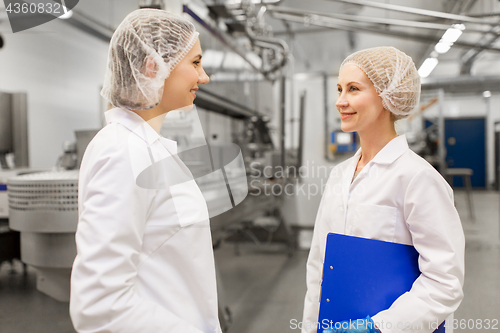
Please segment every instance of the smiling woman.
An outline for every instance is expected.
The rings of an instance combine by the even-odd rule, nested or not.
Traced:
[[[452,189],[435,169],[410,149],[404,135],[398,136],[394,126],[396,120],[408,116],[418,103],[420,94],[420,80],[412,58],[392,47],[378,47],[357,52],[346,58],[341,66],[337,88],[339,93],[336,106],[341,115],[342,130],[348,132],[356,131],[359,135],[361,147],[353,157],[335,167],[332,171],[318,211],[311,248],[307,265],[307,291],[304,308],[304,323],[317,322],[327,234],[334,233],[410,245],[418,252],[420,274],[409,291],[397,298],[391,306],[376,313],[362,313],[361,318],[350,318],[355,324],[346,329],[334,329],[339,322],[324,332],[349,332],[354,333],[391,332],[431,332],[456,310],[463,298],[464,264],[464,237],[460,219],[454,205]],[[314,324],[312,328],[302,328],[303,333],[319,332]],[[366,294],[366,303],[378,302]],[[402,323],[410,323],[410,329],[400,329]],[[350,304],[363,312],[362,304]],[[420,325],[418,329],[411,329],[415,323]],[[369,277],[372,272],[366,270],[365,275]]]
[[[185,19],[162,10],[142,9],[130,13],[116,30],[111,40],[105,83],[101,94],[116,107],[106,112],[107,125],[94,138],[85,151],[80,170],[78,191],[79,219],[76,235],[77,255],[73,265],[71,284],[70,315],[77,332],[182,332],[186,333],[221,332],[218,316],[215,269],[207,205],[194,180],[166,188],[161,186],[141,187],[137,180],[139,175],[156,161],[173,159],[179,177],[193,180],[193,176],[178,157],[176,142],[161,137],[158,132],[165,114],[172,110],[192,105],[198,86],[209,81],[200,63],[202,51],[194,25]],[[155,186],[160,182],[159,178],[150,177]],[[173,170],[160,170],[167,173]]]

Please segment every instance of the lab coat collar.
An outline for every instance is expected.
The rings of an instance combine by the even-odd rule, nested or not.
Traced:
[[[121,124],[134,133],[139,137],[145,141],[148,145],[152,145],[156,141],[162,138],[146,121],[134,112],[121,108],[114,108],[107,111],[105,115],[107,123],[117,123]],[[171,141],[166,139],[164,140]]]
[[[390,164],[400,157],[403,153],[409,149],[409,148],[405,134],[400,135],[393,139],[382,148],[370,162],[370,163],[375,164]],[[355,154],[353,159],[357,162],[361,154],[361,147]]]
[[[369,168],[374,164],[390,164],[397,160],[403,153],[409,149],[409,147],[405,135],[400,135],[395,138],[385,145],[367,165],[363,169],[357,177],[356,180],[358,180],[364,176]],[[353,182],[352,179],[358,162],[361,155],[361,147],[355,154],[346,168],[345,172],[345,176],[342,181],[342,189],[344,208],[346,211],[350,187]]]
[[[390,142],[386,144],[372,160],[373,163],[378,164],[390,164],[397,160],[401,155],[409,149],[409,148],[405,134],[398,136],[390,141]]]

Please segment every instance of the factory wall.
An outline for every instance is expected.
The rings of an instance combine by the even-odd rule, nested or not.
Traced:
[[[493,93],[491,97],[485,99],[482,95],[476,94],[445,94],[443,106],[444,118],[459,118],[484,117],[486,121],[486,176],[487,174],[486,184],[491,186],[495,179],[494,170],[494,123],[500,120],[500,93]],[[424,117],[437,117],[439,113],[439,109],[437,103],[424,112]]]
[[[33,168],[49,168],[55,165],[58,156],[62,154],[62,145],[64,141],[75,141],[74,130],[81,129],[95,129],[101,127],[101,103],[99,92],[103,80],[106,63],[108,44],[84,33],[66,24],[60,20],[55,20],[36,28],[13,34],[8,23],[5,19],[0,26],[5,44],[0,51],[1,74],[0,79],[0,91],[9,92],[26,92],[28,103],[28,128],[30,163]]]

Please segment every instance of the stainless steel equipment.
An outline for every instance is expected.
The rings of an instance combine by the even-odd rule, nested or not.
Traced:
[[[95,135],[98,133],[99,129],[96,129],[92,130],[77,130],[75,131],[76,141],[76,148],[77,158],[76,167],[79,168],[86,148]]]
[[[9,153],[14,153],[14,161],[15,167],[29,167],[28,147],[27,114],[27,95],[24,93],[8,93],[0,92],[0,161],[2,170],[8,168],[5,156]]]
[[[12,138],[12,134],[11,105],[11,101],[10,94],[0,93],[0,154],[4,154],[13,151]]]
[[[21,260],[25,263],[37,269],[37,289],[42,292],[60,301],[69,301],[70,287],[70,275],[72,264],[76,254],[76,248],[74,239],[77,223],[78,171],[61,171],[59,172],[48,172],[34,173],[17,176],[8,179],[9,217],[9,224],[10,228],[21,232]]]

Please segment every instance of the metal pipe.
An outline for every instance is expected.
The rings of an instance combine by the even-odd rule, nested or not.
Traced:
[[[438,108],[439,112],[438,117],[438,135],[439,139],[438,146],[439,166],[439,170],[442,175],[445,175],[446,163],[446,158],[445,137],[445,133],[444,110],[444,90],[439,88],[438,95]]]
[[[483,94],[486,105],[485,130],[485,139],[486,155],[485,153],[486,161],[486,190],[492,190],[492,186],[490,174],[494,176],[494,158],[493,161],[489,152],[492,151],[494,152],[494,148],[491,146],[491,142],[494,142],[494,134],[493,122],[492,107],[491,95],[485,95]],[[470,208],[471,216],[473,211]],[[492,136],[493,140],[489,141]],[[469,208],[471,205],[469,202]],[[493,167],[493,171],[492,169],[491,165]]]
[[[258,40],[254,40],[253,43],[254,45],[269,49],[273,49],[276,53],[278,53],[282,50],[278,45]],[[288,54],[284,53],[283,54],[284,59],[279,63],[272,67],[269,70],[261,71],[266,74],[270,74],[285,66],[286,64],[286,59],[287,55]]]
[[[327,162],[329,159],[328,153],[329,141],[329,134],[328,136],[329,128],[328,123],[329,116],[328,95],[328,77],[327,73],[322,73],[323,79],[323,86],[324,92],[323,90],[324,100],[324,120],[325,127],[324,125],[325,130],[324,137],[324,157]]]
[[[72,9],[73,15],[68,19],[62,21],[87,33],[105,42],[109,43],[114,32],[114,29],[105,25],[98,21],[86,15],[79,11]]]
[[[486,21],[479,18],[461,15],[446,13],[441,12],[397,5],[377,2],[366,0],[327,0],[329,1],[340,2],[344,3],[360,5],[370,7],[390,10],[419,15],[439,18],[462,22],[466,22],[480,24],[485,24],[494,25],[498,24],[498,21]]]
[[[275,38],[256,36],[250,28],[246,26],[246,32],[252,42],[257,41],[271,44],[280,46],[283,50],[283,58],[282,63],[266,71],[261,68],[257,68],[253,63],[246,59],[246,56],[230,43],[223,37],[223,33],[217,28],[210,25],[201,18],[191,10],[188,6],[184,5],[183,10],[192,17],[209,31],[213,35],[220,40],[220,41],[242,57],[253,68],[257,71],[264,75],[266,79],[271,80],[269,74],[284,66],[286,62],[286,55],[288,52],[288,46],[283,40]],[[259,12],[263,17],[265,10],[261,13]],[[261,46],[267,48],[273,48],[268,46]]]
[[[464,54],[461,58],[461,63],[460,74],[470,74],[471,72],[472,66],[474,62],[477,57],[483,50],[477,49],[471,49]],[[485,34],[477,44],[483,46],[487,46],[491,45],[500,38],[500,36],[498,33],[498,27],[494,27],[490,30],[496,34],[488,38]]]
[[[450,24],[444,24],[414,21],[372,17],[344,14],[332,13],[328,13],[316,11],[307,11],[300,9],[285,7],[268,6],[268,11],[273,12],[280,12],[304,15],[315,15],[337,19],[347,21],[371,23],[409,27],[418,28],[440,30],[446,30],[450,28]],[[484,29],[472,29],[468,28],[463,32],[495,33],[488,28]]]
[[[284,40],[277,38],[269,37],[257,36],[247,25],[246,30],[246,31],[248,35],[252,42],[254,41],[258,41],[271,44],[278,45],[283,51],[283,56],[282,67],[285,65],[286,61],[287,54],[289,53],[289,48],[287,44]]]
[[[201,18],[196,14],[187,6],[183,4],[183,11],[189,15],[204,27],[214,36],[218,39],[225,45],[231,49],[231,50],[239,55],[253,68],[257,71],[261,73],[269,80],[266,74],[260,69],[256,67],[253,63],[249,61],[246,57],[241,51],[226,40],[221,31],[217,28],[210,25]]]
[[[281,81],[281,103],[280,122],[281,136],[280,136],[281,158],[281,165],[283,169],[286,169],[285,164],[285,151],[286,153],[285,144],[285,124],[286,102],[286,76],[282,76]]]
[[[326,28],[322,28],[302,29],[292,30],[280,31],[276,31],[273,33],[275,36],[284,35],[294,35],[312,33],[317,34],[315,33],[320,33],[331,30],[331,28],[328,28],[324,27]],[[285,22],[287,21],[282,21]]]
[[[436,90],[442,88],[445,92],[454,93],[481,93],[486,90],[494,92],[500,92],[500,77],[491,75],[492,76],[477,76],[464,75],[456,77],[446,77],[440,78],[434,77],[422,78],[422,91]]]
[[[303,90],[300,96],[299,124],[299,140],[298,145],[297,162],[296,169],[300,171],[300,168],[303,164],[303,155],[304,139],[305,127],[304,129],[305,121],[305,107],[307,92],[307,90]]]
[[[329,18],[325,18],[323,23],[314,22],[314,16],[313,19],[308,18],[307,24],[321,27],[325,27],[340,30],[358,32],[362,31],[364,32],[384,35],[416,41],[425,42],[436,43],[439,41],[440,37],[425,35],[408,33],[396,31],[385,30],[374,28],[376,27],[371,28],[359,26],[345,25],[326,22]],[[457,47],[470,48],[500,52],[500,48],[489,46],[478,45],[471,43],[457,41],[453,45]],[[303,23],[307,17],[305,16],[301,18],[295,15],[277,13],[275,12],[271,14],[275,18],[294,22]]]
[[[257,21],[260,21],[263,17],[267,9],[267,7],[266,6],[262,6],[259,10],[256,19],[257,17]]]

